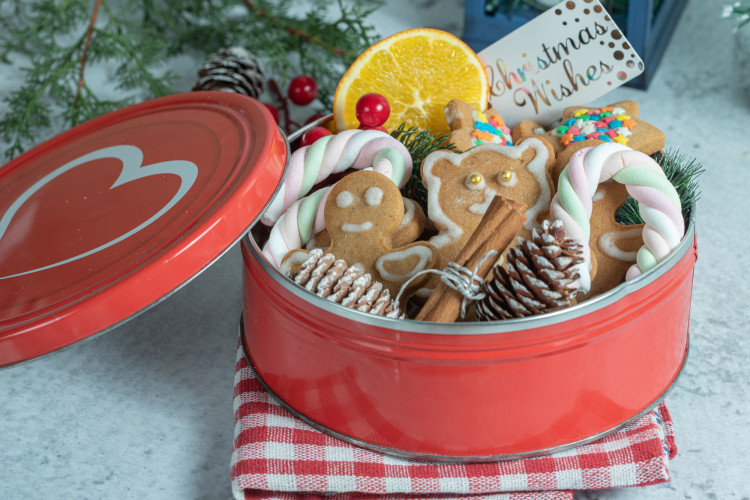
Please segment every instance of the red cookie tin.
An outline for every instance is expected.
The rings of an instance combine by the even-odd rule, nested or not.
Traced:
[[[284,277],[264,257],[252,235],[242,240],[244,305],[241,333],[248,361],[261,382],[291,411],[315,427],[355,444],[391,454],[432,460],[473,461],[507,459],[544,454],[596,440],[655,407],[674,383],[686,361],[693,272],[697,254],[695,227],[691,220],[682,243],[666,259],[646,274],[574,307],[540,316],[496,322],[444,324],[391,319],[351,310],[311,294]]]
[[[113,327],[165,297],[210,264],[243,235],[271,198],[283,175],[288,146],[264,105],[244,96],[219,92],[194,92],[152,100],[110,113],[74,128],[34,148],[0,168],[0,368],[50,353]]]
[[[263,384],[293,412],[319,428],[357,444],[398,455],[441,460],[494,460],[539,454],[588,442],[619,427],[654,406],[673,384],[686,360],[693,270],[696,258],[695,228],[691,221],[681,244],[655,269],[594,299],[559,312],[518,320],[484,323],[440,324],[383,318],[347,309],[304,291],[268,264],[247,230],[279,188],[288,154],[288,144],[264,106],[244,96],[215,92],[194,92],[144,102],[92,120],[48,141],[0,168],[0,367],[32,359],[110,329],[167,296],[216,259],[241,237],[244,306],[240,333],[249,361]]]

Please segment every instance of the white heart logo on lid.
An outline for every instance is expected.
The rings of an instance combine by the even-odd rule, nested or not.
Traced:
[[[56,169],[35,183],[13,202],[0,220],[0,240],[2,239],[14,216],[26,201],[47,184],[59,176],[72,169],[91,161],[108,158],[119,159],[122,163],[122,170],[116,181],[109,187],[112,189],[134,180],[161,174],[170,174],[177,175],[181,181],[180,187],[171,200],[147,220],[131,230],[97,247],[67,259],[34,269],[6,276],[0,276],[0,280],[13,278],[57,267],[81,259],[110,247],[124,240],[148,226],[165,214],[185,196],[192,186],[197,178],[198,168],[194,163],[183,160],[167,161],[143,166],[143,153],[140,148],[132,145],[119,145],[101,149],[81,156]]]

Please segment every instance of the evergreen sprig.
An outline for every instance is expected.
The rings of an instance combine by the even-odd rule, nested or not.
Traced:
[[[704,171],[703,165],[694,158],[680,153],[678,149],[668,151],[664,154],[659,154],[656,159],[669,180],[675,188],[681,200],[683,217],[686,223],[691,219],[693,209],[700,196],[698,178]],[[615,213],[615,219],[619,224],[630,225],[640,224],[644,222],[638,210],[638,204],[634,198],[628,197],[626,201]]]
[[[729,5],[725,5],[722,13],[722,17],[726,18],[735,17],[738,23],[734,30],[738,30],[749,23],[750,23],[750,0],[745,0],[741,1],[736,1]]]
[[[427,191],[421,180],[421,165],[425,158],[431,153],[438,150],[446,150],[459,152],[454,144],[449,142],[449,134],[431,134],[429,130],[421,130],[413,126],[407,128],[404,122],[391,132],[391,136],[403,143],[410,153],[413,161],[413,168],[411,176],[401,191],[404,196],[411,199],[420,204],[423,209],[427,214]]]
[[[366,17],[381,4],[382,0],[314,0],[303,4],[289,0],[157,0],[122,1],[114,0],[0,0],[0,63],[8,64],[21,58],[29,59],[30,65],[23,69],[24,82],[3,98],[7,111],[0,121],[0,137],[9,145],[4,156],[11,158],[43,138],[104,113],[137,101],[190,89],[190,84],[175,89],[178,76],[166,70],[171,57],[182,55],[205,57],[223,48],[237,45],[245,47],[261,59],[267,70],[284,87],[297,74],[308,74],[317,80],[320,101],[325,109],[331,109],[333,92],[341,76],[351,62],[375,40],[374,28],[365,22]],[[90,85],[88,70],[93,64],[104,68],[110,80],[108,85]]]

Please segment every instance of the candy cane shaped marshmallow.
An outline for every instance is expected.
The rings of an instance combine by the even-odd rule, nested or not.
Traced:
[[[320,138],[311,145],[300,148],[291,155],[285,180],[269,206],[261,217],[261,221],[268,226],[273,225],[292,204],[309,193],[314,186],[334,174],[350,169],[362,169],[371,168],[389,177],[401,188],[411,176],[412,166],[411,155],[401,142],[382,131],[353,129]]]
[[[324,208],[331,187],[324,187],[295,202],[281,215],[273,226],[267,242],[262,249],[263,254],[271,264],[278,268],[284,256],[291,250],[302,248],[310,240],[311,236],[325,229],[324,216]]]
[[[550,205],[551,218],[562,220],[567,237],[578,239],[582,244],[584,261],[576,267],[580,277],[577,283],[579,290],[585,293],[589,291],[591,284],[590,274],[591,256],[589,241],[593,197],[599,184],[611,179],[626,186],[627,191],[638,203],[639,212],[645,223],[642,233],[644,244],[637,253],[637,262],[627,271],[626,280],[630,280],[652,268],[669,254],[680,243],[685,231],[680,198],[658,163],[645,154],[616,143],[605,143],[592,148],[584,148],[574,154],[560,176],[557,191]]]

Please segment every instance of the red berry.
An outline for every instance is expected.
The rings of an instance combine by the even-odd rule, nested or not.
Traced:
[[[322,137],[332,135],[332,132],[328,129],[324,127],[314,127],[309,130],[305,132],[302,136],[300,140],[300,147],[310,145]]]
[[[274,106],[270,104],[266,103],[264,103],[264,104],[271,114],[276,123],[278,124],[279,120],[279,113],[278,109]]]
[[[325,115],[319,114],[312,114],[305,122],[305,124],[308,124],[318,120],[325,117]]]
[[[375,93],[368,93],[359,98],[356,105],[356,115],[361,125],[367,128],[374,128],[383,125],[387,120],[390,114],[390,106],[388,100],[382,95]]]
[[[289,99],[294,103],[298,105],[306,105],[311,103],[318,95],[318,90],[316,82],[312,77],[305,75],[301,75],[294,78],[289,85],[288,94]]]

